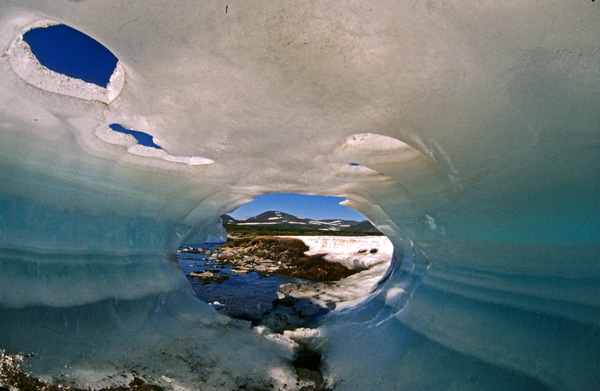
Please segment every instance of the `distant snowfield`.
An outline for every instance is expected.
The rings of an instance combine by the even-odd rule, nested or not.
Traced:
[[[242,223],[238,223],[237,225],[267,225],[280,224],[277,222],[246,222]]]

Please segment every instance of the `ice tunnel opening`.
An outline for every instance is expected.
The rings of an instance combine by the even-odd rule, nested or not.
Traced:
[[[251,321],[256,326],[262,326],[279,333],[301,327],[315,327],[325,315],[336,309],[349,307],[363,300],[386,274],[391,264],[393,249],[391,242],[361,214],[339,203],[345,199],[337,197],[308,195],[292,193],[270,193],[258,197],[221,218],[228,237],[225,243],[186,244],[177,250],[179,264],[197,296],[221,312],[235,318]]]
[[[114,54],[100,43],[89,36],[75,29],[63,24],[56,24],[51,26],[32,28],[23,35],[23,39],[30,47],[32,52],[41,64],[49,69],[73,78],[77,78],[104,88],[109,85],[111,77],[116,69],[118,60]]]

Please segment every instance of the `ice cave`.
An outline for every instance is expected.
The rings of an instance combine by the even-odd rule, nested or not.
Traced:
[[[290,361],[293,349],[284,336],[274,336],[220,314],[195,297],[172,257],[180,243],[223,238],[224,232],[218,217],[264,193],[288,192],[337,196],[374,223],[394,244],[394,265],[363,302],[330,314],[311,337],[322,352],[321,368],[330,390],[598,390],[600,386],[600,4],[592,1],[353,1],[226,1],[0,0],[0,352],[21,359],[22,370],[46,382],[92,389],[128,383],[133,374],[169,390],[299,390]],[[22,36],[31,29],[64,24],[90,36],[119,59],[106,87],[53,71],[40,64]],[[113,124],[150,135],[159,149],[140,145],[134,137],[114,131]]]

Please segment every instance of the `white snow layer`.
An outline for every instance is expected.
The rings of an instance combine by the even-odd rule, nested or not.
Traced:
[[[324,319],[320,335],[325,376],[336,390],[595,390],[599,389],[600,269],[598,265],[600,221],[600,131],[600,5],[591,1],[417,2],[404,0],[315,2],[311,1],[185,2],[91,0],[66,2],[0,0],[0,348],[11,354],[34,354],[23,363],[33,374],[87,387],[121,378],[108,376],[133,371],[173,389],[294,389],[290,352],[246,327],[231,325],[207,305],[196,300],[171,255],[184,240],[209,238],[219,216],[267,192],[296,192],[343,197],[388,236],[396,249],[393,268],[367,300]],[[123,69],[123,86],[98,99],[73,93],[88,88],[35,67],[27,77],[22,48],[11,46],[29,26],[49,20],[67,24],[98,40],[116,55]],[[202,157],[215,163],[189,165],[134,153],[100,138],[96,131],[116,122],[130,127],[141,122],[171,157]]]
[[[286,236],[302,240],[309,248],[306,255],[327,254],[324,258],[329,261],[338,263],[359,272],[348,277],[335,282],[311,283],[289,283],[280,286],[278,290],[279,299],[287,296],[307,300],[324,308],[332,308],[331,304],[334,304],[337,311],[356,305],[366,299],[368,294],[376,288],[389,268],[393,257],[393,246],[390,240],[384,236],[365,236],[351,237],[329,236]]]
[[[323,258],[329,261],[340,263],[350,269],[363,270],[370,268],[378,264],[383,263],[389,264],[392,258],[393,252],[393,244],[386,236],[358,236],[354,237],[348,236],[288,236],[288,237],[302,240],[309,248],[306,255],[324,254],[328,254]]]

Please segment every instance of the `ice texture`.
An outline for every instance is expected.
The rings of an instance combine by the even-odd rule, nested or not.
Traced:
[[[93,83],[70,77],[51,70],[40,64],[38,60],[32,52],[30,47],[23,39],[23,34],[19,34],[12,42],[8,51],[11,67],[24,81],[36,87],[52,92],[66,95],[82,99],[97,100],[102,102],[109,103],[119,94],[123,86],[124,80],[124,73],[122,65],[117,62],[115,71],[113,73],[106,88]],[[58,24],[56,21],[48,20],[38,20],[25,28],[23,33],[32,29],[46,27]]]
[[[394,265],[368,298],[326,318],[319,331],[325,377],[336,390],[599,390],[600,312],[600,169],[600,5],[589,1],[417,2],[404,0],[315,2],[309,0],[234,2],[184,2],[91,0],[66,2],[0,0],[0,350],[26,356],[23,365],[36,376],[90,388],[126,380],[132,371],[172,389],[294,389],[295,381],[289,348],[221,315],[195,297],[173,261],[177,245],[223,236],[216,217],[268,192],[292,192],[338,196],[374,223],[394,243]],[[97,40],[115,54],[120,64],[108,89],[97,89],[40,69],[19,40],[28,28],[62,22]],[[165,151],[191,165],[142,150],[125,138],[112,143],[105,135],[112,122],[151,134]]]

